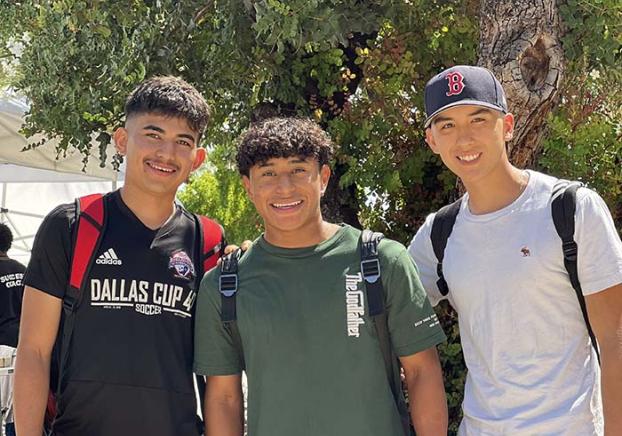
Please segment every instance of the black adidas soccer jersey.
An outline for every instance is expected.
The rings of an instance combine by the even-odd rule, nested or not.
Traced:
[[[5,256],[0,257],[0,345],[7,345],[13,347],[17,347],[18,332],[22,301],[23,291],[23,286],[22,281],[25,268],[22,264]]]
[[[193,217],[180,207],[166,224],[156,232],[148,228],[123,204],[119,191],[105,198],[108,211],[106,229],[88,278],[83,298],[77,311],[68,360],[64,373],[58,406],[59,410],[54,426],[54,434],[60,436],[197,435],[195,395],[191,368],[193,352],[192,334],[194,306],[199,272],[197,231]],[[70,260],[72,222],[75,218],[75,206],[66,204],[54,210],[45,220],[36,238],[31,261],[25,277],[25,284],[62,299],[67,285]]]

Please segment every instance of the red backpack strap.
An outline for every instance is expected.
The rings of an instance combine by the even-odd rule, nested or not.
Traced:
[[[85,277],[91,264],[92,258],[94,257],[99,240],[102,233],[104,222],[104,200],[102,194],[93,194],[76,199],[76,221],[77,227],[71,265],[69,285],[79,293],[83,286]]]
[[[203,273],[207,272],[215,266],[224,249],[224,233],[222,227],[215,221],[205,216],[197,215],[199,221],[201,237],[202,241],[201,260],[203,268]]]
[[[63,313],[58,370],[58,378],[56,390],[56,394],[60,393],[63,382],[63,375],[67,360],[75,321],[75,315],[82,296],[82,291],[85,285],[85,280],[96,256],[97,250],[102,238],[106,217],[104,196],[100,194],[94,194],[76,199],[76,214],[69,281],[63,300]]]

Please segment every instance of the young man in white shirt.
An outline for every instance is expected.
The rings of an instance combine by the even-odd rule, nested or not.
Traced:
[[[600,348],[601,366],[592,347],[578,301],[565,268],[561,242],[552,220],[551,205],[552,191],[557,179],[538,172],[516,168],[508,161],[505,143],[513,137],[514,117],[508,110],[503,88],[491,72],[481,67],[457,66],[440,73],[429,81],[425,88],[426,142],[452,172],[460,178],[466,188],[454,226],[445,248],[442,269],[449,291],[445,297],[439,290],[436,258],[430,237],[434,216],[430,215],[414,237],[409,249],[419,268],[423,284],[433,304],[446,297],[458,313],[462,345],[468,370],[460,435],[618,435],[622,434],[622,326],[622,245],[607,207],[596,193],[586,188],[577,190],[574,237],[578,247],[578,272],[590,322]]]

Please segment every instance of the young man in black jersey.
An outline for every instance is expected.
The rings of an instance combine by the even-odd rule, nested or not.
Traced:
[[[198,146],[209,117],[209,107],[197,89],[175,77],[155,77],[140,84],[129,96],[125,106],[126,123],[113,134],[117,149],[125,158],[127,167],[124,187],[103,197],[108,219],[76,314],[66,362],[61,371],[57,413],[52,434],[66,436],[174,436],[198,436],[195,395],[191,371],[193,350],[192,335],[194,303],[201,267],[197,219],[174,202],[177,189],[204,160],[206,151]],[[15,403],[17,431],[20,436],[41,436],[49,384],[51,355],[61,320],[62,305],[68,281],[76,210],[73,204],[59,206],[46,217],[37,235],[25,281],[24,305],[16,368]]]

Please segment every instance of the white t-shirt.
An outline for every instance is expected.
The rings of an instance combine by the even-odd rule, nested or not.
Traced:
[[[555,230],[551,215],[550,196],[556,179],[530,170],[529,184],[517,200],[497,212],[475,216],[468,210],[468,193],[464,197],[452,234],[448,240],[443,263],[444,275],[450,289],[448,299],[458,313],[462,346],[468,371],[463,406],[464,415],[459,434],[463,436],[512,435],[601,435],[603,431],[599,365],[592,348],[576,295],[564,267],[561,241]],[[574,240],[578,243],[578,272],[584,295],[594,294],[622,282],[622,245],[607,207],[595,192],[583,188],[578,190]],[[430,236],[433,213],[415,235],[409,249],[419,269],[422,282],[434,306],[443,298],[437,288],[436,258],[433,252]]]

